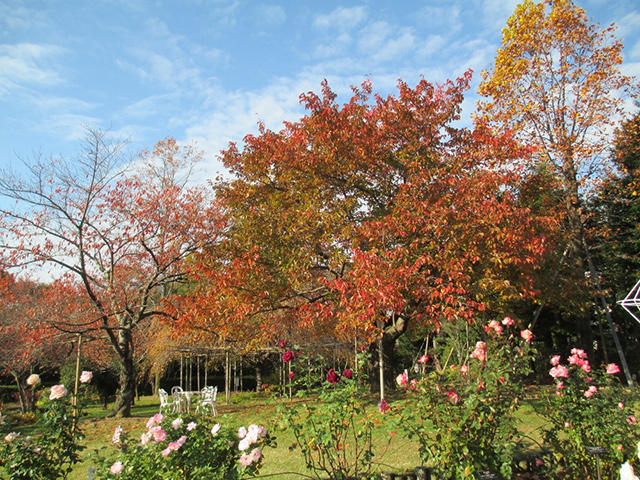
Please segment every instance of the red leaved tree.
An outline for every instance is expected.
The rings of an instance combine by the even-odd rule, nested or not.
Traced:
[[[60,314],[53,320],[57,329],[67,332],[92,332],[105,336],[118,358],[120,387],[113,415],[128,416],[134,396],[136,378],[133,335],[137,326],[153,317],[170,317],[162,301],[173,286],[184,280],[186,258],[216,240],[219,225],[215,207],[202,188],[189,188],[186,182],[190,166],[200,155],[188,147],[179,147],[172,138],[159,142],[151,152],[143,152],[135,163],[126,166],[122,160],[122,144],[108,142],[103,133],[89,130],[83,153],[73,161],[62,159],[30,165],[31,177],[23,181],[4,172],[0,180],[0,195],[17,201],[16,208],[0,210],[1,242],[0,261],[3,268],[54,267],[50,275],[62,274],[61,284],[82,294],[73,310],[64,306],[65,298],[57,298]]]
[[[480,129],[473,132],[453,127],[471,74],[436,87],[423,79],[414,89],[400,81],[398,95],[371,100],[371,85],[365,82],[349,102],[341,107],[325,82],[321,96],[311,93],[300,96],[310,113],[277,133],[261,129],[259,136],[247,136],[242,152],[233,144],[222,158],[236,178],[218,185],[216,190],[230,220],[225,240],[197,257],[195,272],[200,281],[198,295],[184,300],[190,313],[184,324],[251,342],[271,341],[302,331],[310,338],[326,335],[353,340],[355,335],[370,342],[381,336],[384,355],[391,357],[395,340],[411,326],[433,325],[459,316],[472,321],[480,311],[501,309],[511,301],[535,294],[531,274],[545,248],[543,232],[553,224],[534,218],[517,203],[518,174],[504,166],[531,152],[516,145],[507,134],[497,138]],[[392,368],[393,361],[390,357],[384,363]]]

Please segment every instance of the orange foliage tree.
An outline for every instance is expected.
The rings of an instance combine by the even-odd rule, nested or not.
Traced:
[[[23,412],[33,409],[36,400],[25,387],[24,381],[29,374],[39,372],[43,369],[59,366],[67,356],[72,347],[69,337],[51,327],[46,318],[38,315],[38,306],[45,302],[49,287],[25,280],[17,280],[10,274],[0,271],[0,368],[3,374],[10,375],[17,385],[19,403]]]
[[[18,268],[33,265],[52,265],[63,274],[60,285],[80,295],[72,295],[74,305],[71,309],[65,295],[57,295],[54,303],[59,306],[54,326],[66,332],[93,332],[106,338],[118,358],[120,387],[113,414],[128,417],[135,392],[134,334],[137,327],[153,317],[170,316],[162,301],[175,284],[185,279],[185,259],[215,240],[218,229],[215,207],[202,188],[189,188],[181,175],[200,155],[188,147],[179,147],[172,138],[159,142],[151,152],[143,152],[129,171],[125,171],[121,156],[122,145],[107,141],[102,132],[88,131],[87,142],[82,156],[72,162],[63,159],[30,166],[32,177],[25,182],[6,173],[0,178],[0,195],[19,201],[15,208],[0,210],[1,236],[0,262],[4,268]]]
[[[321,335],[370,342],[381,338],[386,366],[393,367],[393,343],[410,326],[435,325],[455,317],[472,321],[479,312],[500,310],[511,301],[536,294],[530,276],[545,248],[543,232],[552,225],[531,217],[528,210],[517,205],[518,172],[501,167],[531,152],[518,146],[507,136],[491,136],[482,128],[472,131],[454,127],[471,74],[438,86],[422,80],[414,89],[399,81],[397,96],[371,96],[372,86],[366,81],[342,107],[325,81],[321,95],[310,93],[300,96],[310,114],[276,133],[262,128],[258,136],[247,136],[242,151],[233,144],[223,155],[223,161],[236,178],[217,185],[217,194],[230,220],[224,241],[195,258],[194,272],[199,281],[194,296],[183,298],[183,308],[190,313],[183,324],[256,344],[306,332],[309,342]]]
[[[518,139],[538,148],[537,154],[527,165],[538,174],[543,171],[553,176],[558,195],[558,213],[562,221],[564,238],[558,251],[566,250],[560,262],[565,264],[563,275],[567,292],[579,285],[583,287],[577,294],[578,326],[584,348],[591,348],[592,343],[588,323],[580,319],[591,305],[593,291],[585,280],[585,272],[594,270],[584,232],[584,198],[614,165],[610,162],[611,134],[624,115],[625,99],[637,97],[636,81],[621,72],[623,44],[614,36],[614,25],[603,27],[590,23],[585,11],[568,0],[547,0],[536,2],[527,0],[518,6],[503,30],[502,46],[497,53],[494,66],[485,73],[478,92],[487,99],[478,103],[478,120],[500,131],[511,131]]]

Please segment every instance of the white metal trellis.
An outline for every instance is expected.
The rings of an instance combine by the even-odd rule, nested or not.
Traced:
[[[623,307],[639,324],[640,322],[640,282],[639,280],[624,299],[617,301],[617,303]]]

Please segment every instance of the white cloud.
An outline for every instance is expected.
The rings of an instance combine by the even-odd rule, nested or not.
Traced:
[[[24,84],[39,85],[54,85],[64,82],[58,71],[50,64],[52,59],[64,52],[63,48],[53,45],[47,45],[27,43],[20,43],[11,45],[7,44],[0,45],[0,96],[9,94],[13,90],[24,88]]]
[[[636,11],[633,11],[626,14],[626,15],[616,22],[618,28],[617,32],[618,36],[623,37],[632,33],[640,29],[640,12]]]
[[[348,8],[344,7],[339,7],[328,14],[320,15],[316,16],[313,22],[314,26],[324,29],[333,28],[341,30],[348,30],[352,29],[361,23],[367,16],[365,8],[361,6]]]
[[[346,32],[342,32],[331,40],[329,43],[317,45],[314,52],[315,57],[325,58],[332,57],[345,53],[346,49],[352,42],[352,38],[350,34]]]
[[[439,55],[441,53],[441,49],[445,46],[446,42],[445,38],[441,35],[436,34],[434,35],[429,35],[425,40],[417,42],[417,54],[421,57],[430,57]]]
[[[635,59],[640,59],[640,41],[637,41],[634,46],[630,49],[628,50],[629,54],[629,57]]]
[[[285,10],[281,6],[275,5],[259,5],[256,12],[258,16],[266,25],[273,26],[279,26],[283,24],[286,20],[287,16]]]

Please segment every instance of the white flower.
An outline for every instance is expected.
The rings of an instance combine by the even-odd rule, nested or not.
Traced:
[[[241,439],[245,438],[245,437],[247,434],[247,429],[243,426],[239,428],[238,433],[238,438]]]
[[[17,438],[20,434],[19,432],[11,432],[4,437],[4,440],[7,442],[11,442]]]
[[[90,371],[82,371],[82,372],[79,378],[80,383],[90,383],[92,379],[93,375],[94,374]]]
[[[621,466],[620,471],[620,480],[638,480],[638,477],[634,475],[634,472],[632,466],[627,462],[626,462]]]
[[[191,431],[197,428],[197,423],[195,422],[190,422],[187,426],[187,431]]]
[[[222,426],[218,423],[217,423],[212,427],[211,432],[212,435],[216,435],[220,429],[221,427]]]
[[[31,374],[27,379],[26,381],[27,385],[34,387],[34,386],[38,385],[41,381],[39,375],[35,374]]]
[[[49,399],[52,400],[60,399],[64,397],[68,393],[64,385],[62,384],[60,385],[54,385],[50,390],[50,394]]]
[[[244,451],[248,449],[250,445],[250,442],[248,438],[245,438],[241,440],[238,445],[238,448],[240,451]]]
[[[174,430],[177,430],[183,423],[183,419],[181,418],[176,418],[176,419],[172,421],[171,425]]]

